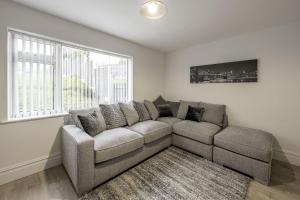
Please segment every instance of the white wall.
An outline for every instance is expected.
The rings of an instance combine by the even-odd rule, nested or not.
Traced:
[[[0,3],[0,121],[5,119],[7,106],[6,83],[7,31],[7,27],[15,28],[56,38],[80,44],[123,54],[129,55],[134,57],[134,67],[133,71],[134,81],[134,89],[133,91],[134,99],[141,100],[146,98],[153,99],[163,92],[164,54],[107,34],[93,30],[71,22],[49,15],[43,13],[5,0],[1,0]],[[60,162],[60,138],[58,134],[58,130],[62,123],[62,117],[33,121],[8,124],[0,124],[0,184],[21,176],[40,170],[46,165],[51,166]]]
[[[166,59],[165,80],[165,94],[167,98],[174,100],[183,99],[201,101],[205,101],[213,103],[226,104],[229,117],[230,124],[250,127],[262,129],[273,133],[280,144],[276,144],[275,157],[279,159],[286,159],[285,156],[293,163],[300,165],[300,128],[299,124],[300,116],[300,23],[294,23],[288,25],[248,34],[219,41],[203,45],[198,45],[173,52],[168,54]],[[218,63],[223,62],[235,61],[259,58],[258,73],[258,83],[194,84],[189,84],[189,70],[190,66]],[[280,152],[285,151],[285,155]]]

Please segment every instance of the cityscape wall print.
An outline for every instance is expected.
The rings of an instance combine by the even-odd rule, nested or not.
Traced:
[[[253,82],[257,82],[257,69],[258,59],[250,60],[232,62],[215,64],[198,66],[194,66],[190,67],[190,83],[230,83]]]

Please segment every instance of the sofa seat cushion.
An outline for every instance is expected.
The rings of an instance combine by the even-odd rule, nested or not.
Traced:
[[[221,129],[220,127],[211,123],[205,122],[198,122],[186,120],[174,124],[173,129],[174,133],[203,143],[208,144],[208,145],[213,144],[213,138],[216,133]]]
[[[157,119],[158,121],[166,123],[172,126],[176,123],[182,121],[181,119],[174,117],[161,117]]]
[[[143,136],[133,131],[129,130],[125,128],[116,128],[114,129],[106,130],[99,134],[94,137],[95,164],[96,163],[98,163],[106,161],[120,156],[135,150],[144,146],[144,140]]]
[[[214,145],[232,152],[252,158],[266,162],[270,162],[272,158],[272,152],[273,138],[271,134],[260,130],[248,128],[234,126],[230,126],[223,130],[215,136],[214,141]]]
[[[144,139],[145,143],[150,143],[159,139],[163,137],[172,133],[172,127],[168,124],[163,122],[150,120],[148,120],[146,121],[137,123],[130,127],[128,127],[129,129],[138,133],[139,133],[144,136]]]
[[[160,117],[156,120],[158,121],[166,123],[172,126],[177,123],[182,121],[182,119],[178,119],[177,117]]]

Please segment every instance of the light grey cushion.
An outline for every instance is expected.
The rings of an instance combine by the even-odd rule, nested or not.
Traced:
[[[172,126],[176,123],[182,121],[182,120],[175,117],[161,117],[156,120],[159,121],[160,121],[168,124]]]
[[[76,125],[75,121],[73,119],[71,114],[68,114],[64,116],[64,125]]]
[[[70,117],[71,115],[71,119],[69,118],[65,121],[65,125],[75,125],[83,130],[84,130],[79,119],[78,120],[78,115],[88,115],[86,114],[93,113],[95,110],[100,116],[101,114],[101,112],[99,107],[95,107],[86,109],[70,110],[69,113]],[[73,119],[73,123],[72,121]]]
[[[260,130],[248,128],[230,126],[223,130],[215,136],[214,140],[214,144],[217,146],[242,155],[256,159],[266,162],[270,161],[272,157],[272,152],[273,138],[271,134]]]
[[[178,108],[177,118],[182,119],[184,120],[188,111],[188,107],[189,105],[195,107],[199,107],[199,102],[195,102],[183,101],[181,99],[180,103],[179,110]]]
[[[221,126],[223,126],[223,122],[225,111],[225,105],[212,104],[203,102],[201,102],[200,101],[199,106],[205,109],[203,114],[202,121],[210,122],[211,123]]]
[[[148,110],[152,120],[156,120],[159,116],[159,113],[156,107],[153,102],[146,100],[145,99],[144,103],[147,109]]]
[[[86,115],[78,115],[78,119],[79,119],[83,128],[85,132],[92,136],[94,136],[100,133],[106,129],[106,126],[105,121],[101,113],[95,111],[92,113],[90,113]]]
[[[212,144],[214,135],[221,129],[220,127],[214,124],[206,122],[198,122],[186,120],[174,124],[173,129],[174,133],[206,144]]]
[[[106,161],[120,156],[133,151],[144,146],[144,140],[143,136],[137,133],[132,131],[125,128],[116,128],[114,129],[107,130],[98,135],[94,137],[95,145],[94,143],[95,157],[95,162],[98,163]]]
[[[130,126],[138,122],[139,120],[139,116],[137,112],[134,107],[132,102],[128,103],[119,103],[119,105],[127,121],[127,124]]]
[[[130,127],[127,127],[131,130],[139,133],[143,135],[144,137],[145,143],[149,143],[158,140],[158,139],[163,137],[172,133],[172,129],[170,125],[162,122],[150,120],[142,122],[140,122]]]
[[[125,117],[122,112],[118,104],[100,104],[101,111],[106,123],[108,129],[116,128],[125,126],[127,123]]]
[[[140,122],[144,121],[149,120],[151,119],[150,115],[146,107],[145,108],[145,104],[141,102],[133,101],[134,108],[135,108],[139,116],[139,120]]]

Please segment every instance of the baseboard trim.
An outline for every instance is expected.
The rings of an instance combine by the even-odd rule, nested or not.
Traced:
[[[300,166],[300,154],[294,152],[288,151],[284,151],[276,149],[272,152],[274,153],[273,156],[274,159],[289,163],[297,166]]]
[[[44,170],[61,164],[61,155],[62,154],[58,153],[57,154],[53,154],[49,156],[44,156],[34,159],[13,165],[0,169],[0,185],[25,177]]]

